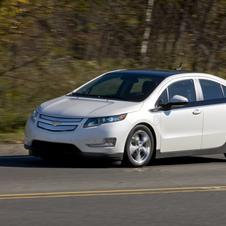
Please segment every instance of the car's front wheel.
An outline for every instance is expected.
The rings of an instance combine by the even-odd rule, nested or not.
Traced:
[[[147,165],[152,157],[154,152],[154,141],[153,136],[151,132],[146,126],[142,125],[137,125],[132,129],[127,138],[127,140],[125,146],[123,164],[138,167]]]

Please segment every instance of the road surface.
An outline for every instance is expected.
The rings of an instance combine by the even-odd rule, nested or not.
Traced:
[[[90,161],[75,163],[47,163],[38,158],[28,156],[26,151],[20,143],[13,145],[0,145],[0,215],[1,225],[21,225],[25,226],[46,225],[121,225],[125,226],[146,225],[160,226],[164,225],[171,226],[211,226],[215,225],[222,226],[226,224],[226,160],[223,155],[206,156],[182,158],[174,158],[155,161],[154,165],[141,168],[130,168],[122,167],[119,162],[106,164],[102,162],[94,163]]]

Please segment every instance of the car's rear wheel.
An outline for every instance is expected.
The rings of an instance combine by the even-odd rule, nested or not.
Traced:
[[[137,125],[132,129],[127,138],[127,140],[125,146],[123,164],[132,166],[139,167],[147,165],[152,157],[154,152],[154,141],[153,136],[151,132],[146,126],[142,125]]]

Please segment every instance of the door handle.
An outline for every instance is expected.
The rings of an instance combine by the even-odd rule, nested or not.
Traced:
[[[193,115],[197,115],[201,113],[202,111],[200,109],[196,109],[193,111]]]

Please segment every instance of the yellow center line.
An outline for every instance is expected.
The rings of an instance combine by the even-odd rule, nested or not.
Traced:
[[[67,197],[79,197],[98,196],[102,196],[131,195],[135,195],[154,194],[158,194],[163,193],[161,194],[172,193],[182,193],[195,192],[222,191],[226,191],[226,186],[210,186],[206,187],[192,187],[170,188],[164,188],[144,189],[140,189],[118,190],[114,190],[92,191],[84,191],[66,192],[62,192],[42,193],[38,193],[16,194],[1,194],[0,196],[0,200],[5,199],[15,199],[42,198],[46,198]]]

